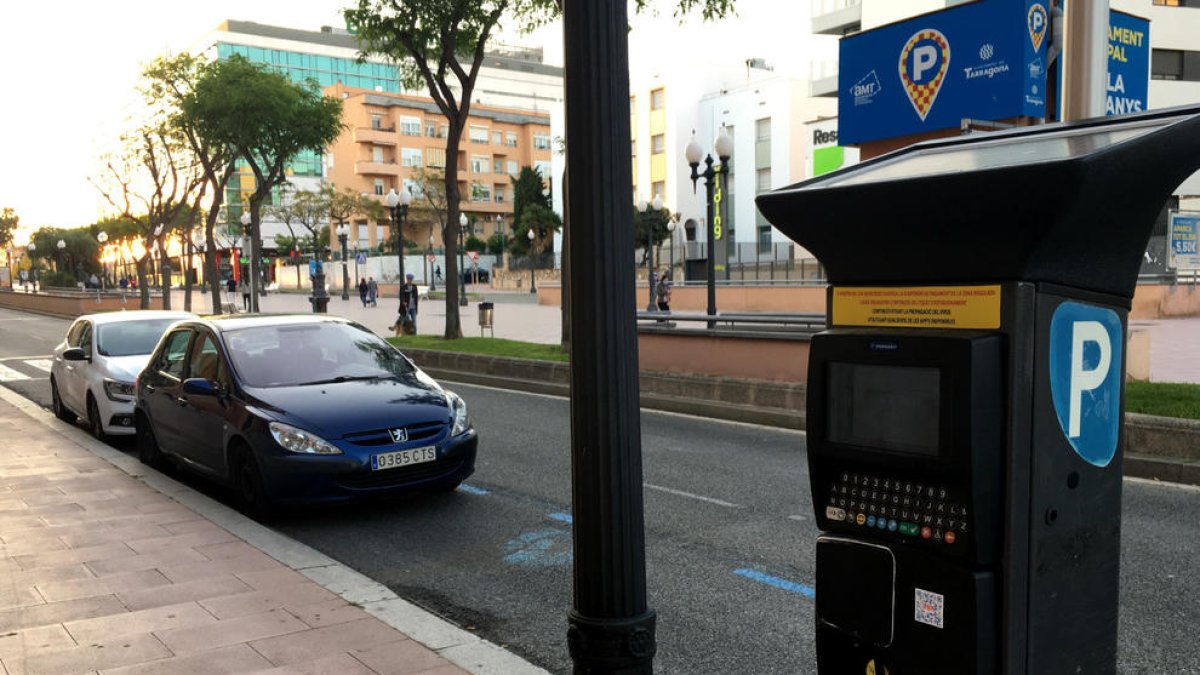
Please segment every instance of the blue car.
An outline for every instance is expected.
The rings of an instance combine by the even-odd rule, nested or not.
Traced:
[[[444,389],[390,344],[357,323],[328,316],[242,316],[179,321],[166,331],[137,380],[134,419],[140,460],[161,469],[168,461],[232,486],[239,507],[253,517],[266,518],[286,504],[337,502],[420,491],[451,491],[473,473],[478,440],[461,397]]]

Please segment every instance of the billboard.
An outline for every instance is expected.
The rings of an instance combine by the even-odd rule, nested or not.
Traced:
[[[1169,215],[1168,241],[1169,266],[1181,271],[1192,271],[1200,269],[1200,217],[1200,213],[1194,212],[1174,212]]]
[[[806,177],[815,177],[858,162],[860,152],[855,148],[847,148],[840,145],[838,138],[838,123],[836,118],[805,123],[809,144],[809,156]]]
[[[999,120],[1021,116],[1046,118],[1047,52],[1052,36],[1049,0],[979,0],[845,37],[840,42],[839,93],[839,140],[845,145],[959,127],[962,119]],[[1149,70],[1148,21],[1115,11],[1110,13],[1109,80],[1109,114],[1144,110]]]

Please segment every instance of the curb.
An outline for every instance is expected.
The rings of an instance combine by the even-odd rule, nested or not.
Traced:
[[[171,498],[290,568],[429,648],[461,668],[479,675],[549,675],[548,671],[529,663],[515,654],[462,629],[440,617],[401,598],[385,586],[346,566],[312,548],[258,523],[236,511],[159,472],[147,469],[139,460],[97,441],[81,429],[67,425],[32,401],[4,387],[0,387],[0,397],[24,414],[155,490]]]

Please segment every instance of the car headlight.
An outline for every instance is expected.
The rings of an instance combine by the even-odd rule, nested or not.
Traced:
[[[342,454],[340,449],[315,435],[295,427],[277,422],[271,422],[268,426],[273,437],[281,447],[291,452],[302,454],[310,454],[323,455]]]
[[[132,399],[135,395],[135,387],[134,383],[123,382],[106,378],[103,383],[106,396],[110,401],[127,401]]]
[[[470,427],[470,423],[468,418],[466,405],[462,398],[453,392],[447,391],[446,394],[447,403],[451,413],[452,425],[451,435],[456,436],[466,432]]]

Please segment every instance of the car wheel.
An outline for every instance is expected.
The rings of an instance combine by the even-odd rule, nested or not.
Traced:
[[[235,452],[232,468],[232,481],[235,493],[235,500],[239,509],[245,514],[256,520],[267,521],[276,515],[275,505],[266,493],[260,469],[250,450],[243,446]]]
[[[66,407],[61,398],[55,379],[51,377],[52,409],[57,418],[65,422],[72,423],[76,422],[77,416]]]
[[[87,400],[88,425],[90,433],[95,439],[103,442],[107,440],[108,435],[104,432],[102,419],[101,419],[97,404],[93,396],[89,393]]]
[[[135,428],[139,459],[143,464],[160,471],[165,469],[166,462],[147,417],[139,413],[135,419]]]

